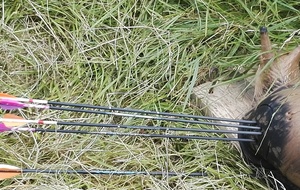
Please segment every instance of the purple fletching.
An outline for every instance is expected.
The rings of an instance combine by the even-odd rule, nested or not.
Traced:
[[[4,123],[0,123],[0,132],[10,131],[11,129],[7,127],[6,127]]]
[[[16,101],[10,100],[1,99],[0,102],[0,107],[5,110],[11,110],[20,108],[24,108],[25,107],[23,103],[20,103]]]

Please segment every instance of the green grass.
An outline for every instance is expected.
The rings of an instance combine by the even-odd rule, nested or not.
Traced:
[[[268,26],[274,47],[279,49],[288,37],[298,29],[300,3],[296,0],[227,1],[173,0],[168,1],[158,0],[108,0],[97,1],[93,0],[69,1],[16,0],[1,2],[0,47],[0,91],[20,96],[43,99],[125,107],[201,115],[201,110],[191,103],[190,98],[193,87],[207,81],[216,79],[231,81],[243,79],[247,74],[239,74],[243,70],[250,70],[256,66],[260,52],[258,27],[262,25]],[[103,176],[28,174],[0,182],[1,189],[168,189],[268,189],[268,187],[251,175],[251,171],[231,144],[223,142],[201,141],[159,140],[122,137],[75,136],[56,134],[1,134],[1,162],[18,166],[23,168],[84,169],[144,170],[151,171],[162,170],[191,172],[196,171],[207,171],[209,176],[192,178],[137,176]],[[115,122],[118,118],[81,114],[72,114],[55,111],[22,110],[18,114],[32,118],[55,119],[82,121],[81,120]],[[284,52],[296,46],[300,39],[295,36],[282,48]],[[136,124],[136,120],[124,119],[120,122],[127,124]],[[215,68],[219,71],[212,77],[208,71]]]

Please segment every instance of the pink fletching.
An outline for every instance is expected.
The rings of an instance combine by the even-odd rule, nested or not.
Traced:
[[[0,124],[0,132],[10,131],[11,129],[5,126],[5,124],[1,123]]]
[[[24,104],[20,103],[16,101],[10,100],[0,99],[0,107],[5,110],[10,110],[14,109],[23,108],[25,107]]]

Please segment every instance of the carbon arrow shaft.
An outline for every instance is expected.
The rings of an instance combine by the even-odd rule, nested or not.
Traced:
[[[65,170],[45,169],[46,170],[39,169],[22,169],[21,172],[24,173],[37,173],[56,174],[86,174],[105,175],[149,175],[158,176],[156,175],[164,176],[162,175],[171,176],[206,176],[207,174],[203,172],[188,173],[172,172],[151,171],[147,172],[148,171],[125,171],[105,170]]]

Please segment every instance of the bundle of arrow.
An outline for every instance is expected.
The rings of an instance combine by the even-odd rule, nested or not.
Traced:
[[[246,138],[230,138],[214,136],[207,136],[195,135],[200,133],[227,134],[261,135],[260,128],[255,126],[256,122],[248,120],[240,120],[190,115],[173,113],[148,111],[125,108],[110,107],[71,103],[42,100],[19,98],[6,94],[0,93],[0,107],[4,110],[11,110],[29,108],[59,110],[74,112],[80,112],[99,115],[110,115],[124,117],[139,118],[151,120],[157,120],[169,122],[179,122],[191,125],[211,125],[235,128],[249,129],[253,131],[224,130],[193,128],[180,128],[161,126],[138,126],[117,124],[105,123],[69,122],[50,120],[29,120],[11,113],[4,114],[0,121],[0,132],[6,132],[10,131],[15,132],[31,132],[54,133],[80,134],[91,135],[104,135],[109,136],[113,135],[120,136],[131,136],[149,138],[168,138],[187,139],[210,140],[237,141],[250,142],[254,139]],[[29,169],[23,169],[3,164],[5,165],[1,165],[0,178],[3,179],[9,178],[22,172],[23,173],[37,172],[42,173],[69,173],[92,174],[127,175],[170,175],[203,176],[207,174],[202,172],[192,173],[164,172],[156,171],[152,172],[140,171],[116,171],[100,170],[84,171],[80,170],[76,171]],[[74,130],[58,128],[53,129],[45,128],[35,128],[31,125],[69,126],[86,126],[92,128],[99,128],[100,130]],[[107,128],[119,128],[135,130],[143,130],[143,132],[135,133],[130,132],[102,131]],[[189,133],[184,135],[180,134],[160,133],[149,133],[144,131],[182,132]]]

